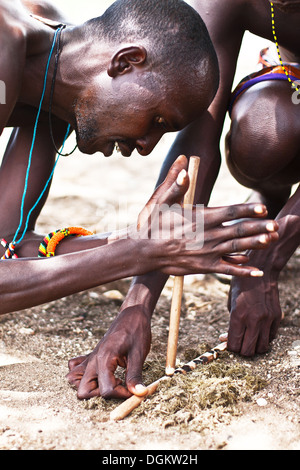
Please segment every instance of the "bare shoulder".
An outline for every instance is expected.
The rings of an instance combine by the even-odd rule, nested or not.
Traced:
[[[1,49],[0,60],[0,78],[2,86],[2,93],[5,89],[5,96],[2,96],[2,103],[0,107],[0,132],[4,128],[15,105],[19,92],[21,84],[26,55],[26,28],[24,28],[21,18],[22,18],[22,6],[18,0],[14,1],[0,0],[0,45]]]
[[[243,12],[248,5],[250,0],[225,0],[227,1],[221,0],[189,0],[188,2],[201,16],[205,15],[211,15],[215,16],[220,14],[222,12],[227,12],[225,16],[234,16]]]
[[[65,14],[55,5],[51,1],[45,0],[44,1],[38,0],[21,0],[23,5],[33,14],[53,21],[61,22],[65,23],[69,23],[69,21]]]
[[[10,62],[15,63],[18,59],[21,65],[24,61],[26,52],[26,28],[25,24],[22,20],[24,13],[22,10],[23,8],[19,0],[0,0],[0,45],[1,49],[0,60],[0,68],[1,74],[5,74],[5,70],[9,70],[10,66]]]
[[[2,37],[4,34],[8,34],[14,37],[22,36],[22,23],[21,19],[22,15],[22,5],[18,0],[9,2],[8,0],[0,0],[0,27],[1,25],[0,33]]]
[[[246,30],[246,18],[249,2],[249,0],[190,0],[189,3],[200,15],[206,24],[212,36],[217,38],[228,34],[232,35],[236,31]]]

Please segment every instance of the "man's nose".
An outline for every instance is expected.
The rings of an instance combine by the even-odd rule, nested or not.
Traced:
[[[157,144],[161,138],[163,134],[157,135],[158,134],[154,135],[149,135],[136,140],[136,148],[139,154],[145,156],[150,154]]]

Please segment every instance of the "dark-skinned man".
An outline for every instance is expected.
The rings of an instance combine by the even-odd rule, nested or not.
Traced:
[[[46,237],[35,232],[35,222],[47,197],[57,149],[63,145],[71,130],[75,130],[79,149],[87,155],[98,151],[109,157],[117,143],[123,155],[128,157],[135,148],[142,155],[148,155],[164,133],[182,129],[203,114],[213,99],[218,86],[219,75],[216,55],[205,26],[198,13],[181,0],[153,1],[127,0],[117,1],[100,17],[79,25],[71,25],[48,3],[38,1],[0,0],[1,79],[6,85],[5,104],[0,104],[0,132],[6,127],[14,128],[3,158],[0,173],[1,199],[0,221],[3,257],[0,262],[1,276],[1,314],[36,305],[120,278],[158,272],[162,275],[217,271],[242,276],[260,275],[261,271],[245,264],[245,257],[228,257],[229,253],[264,247],[277,238],[277,224],[271,221],[253,221],[254,217],[265,218],[265,206],[254,204],[204,210],[204,244],[192,250],[187,248],[188,235],[193,233],[195,217],[190,219],[189,233],[182,237],[182,226],[187,217],[176,211],[172,236],[168,239],[148,233],[153,206],[163,204],[172,205],[181,201],[188,186],[186,157],[177,158],[164,182],[154,193],[140,215],[137,226],[115,234],[69,237],[66,231],[57,233],[65,239],[44,259],[38,258],[38,251],[58,238],[55,232]],[[133,393],[145,393],[139,373],[150,346],[150,318],[127,304],[96,349],[83,363],[81,359],[69,363],[71,368],[80,361],[80,367],[70,373],[69,381],[78,387],[78,398],[85,398],[95,395],[125,397]],[[113,377],[117,364],[127,368],[126,387]],[[248,217],[252,221],[224,227],[223,221]]]

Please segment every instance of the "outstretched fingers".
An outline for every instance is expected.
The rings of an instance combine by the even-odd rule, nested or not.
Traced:
[[[249,256],[248,256],[244,254],[232,253],[234,254],[227,254],[222,257],[224,261],[225,261],[234,265],[246,264],[249,260]]]
[[[265,205],[254,203],[249,204],[240,204],[227,206],[223,207],[219,207],[207,208],[205,212],[205,225],[217,226],[221,225],[226,222],[239,221],[239,219],[256,218],[266,218],[267,214],[267,209]]]
[[[279,236],[277,232],[271,233],[260,233],[256,235],[251,235],[239,238],[234,238],[227,240],[223,242],[219,242],[217,246],[218,251],[224,255],[232,253],[239,253],[244,251],[251,250],[263,249],[269,246],[273,242],[277,240]]]
[[[238,265],[229,261],[227,261],[223,259],[222,258],[216,266],[215,264],[215,272],[222,274],[225,274],[230,276],[247,277],[261,277],[264,275],[263,271],[262,271],[256,267],[245,265]]]
[[[180,155],[174,162],[170,168],[165,179],[157,189],[162,188],[165,190],[172,186],[172,185],[176,180],[179,173],[183,170],[187,171],[188,165],[188,160],[185,155]]]
[[[219,230],[220,238],[224,240],[227,238],[228,240],[234,238],[240,238],[254,235],[277,232],[278,228],[278,222],[271,220],[263,220],[247,219],[245,220],[241,220],[229,225],[223,225]]]
[[[270,234],[265,234],[244,238],[231,240],[221,244],[218,248],[223,255],[215,268],[217,272],[233,276],[246,277],[259,277],[263,276],[263,272],[259,269],[257,267],[245,265],[249,260],[242,255],[233,256],[227,253],[239,252],[255,249],[264,249],[275,239],[277,239],[277,232]]]

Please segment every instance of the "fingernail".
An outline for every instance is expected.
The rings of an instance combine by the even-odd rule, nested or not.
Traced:
[[[182,186],[184,182],[186,175],[186,170],[182,169],[184,170],[181,170],[177,177],[177,180],[176,181],[179,186]]]
[[[136,386],[135,384],[135,389],[138,394],[143,394],[145,391],[147,387],[145,387],[145,386],[141,384],[137,384]]]
[[[256,207],[255,205],[254,212],[258,214],[262,214],[265,210],[263,206],[259,205],[257,205]]]
[[[263,271],[255,270],[253,271],[251,271],[250,275],[253,277],[261,277],[265,274],[264,273]]]
[[[264,234],[259,237],[259,241],[262,243],[267,243],[268,239],[266,235]]]
[[[269,232],[273,232],[275,229],[274,225],[271,221],[270,223],[267,223],[266,228]]]
[[[219,334],[219,339],[222,343],[223,342],[227,341],[228,337],[228,333],[224,333],[220,335]]]

